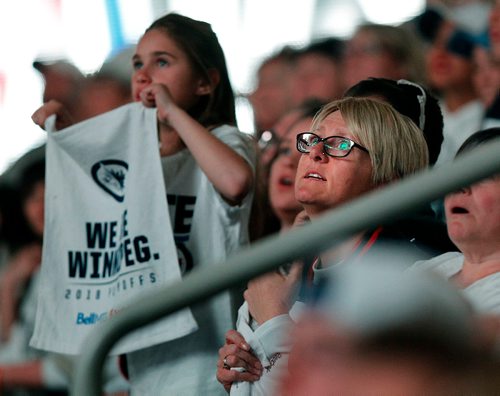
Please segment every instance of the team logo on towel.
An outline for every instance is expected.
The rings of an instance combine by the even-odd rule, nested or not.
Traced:
[[[123,202],[125,194],[125,180],[128,169],[128,165],[126,162],[119,160],[109,159],[100,161],[94,164],[91,169],[91,173],[94,180],[103,190],[109,194],[119,202]]]

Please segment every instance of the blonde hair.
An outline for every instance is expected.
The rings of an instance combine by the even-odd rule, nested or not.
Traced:
[[[324,119],[335,111],[339,111],[349,130],[357,142],[368,150],[371,160],[373,171],[372,177],[375,184],[380,184],[394,180],[416,172],[428,166],[428,149],[422,132],[409,117],[400,114],[388,104],[376,99],[366,98],[347,98],[331,102],[323,107],[313,120],[312,131],[317,130]]]

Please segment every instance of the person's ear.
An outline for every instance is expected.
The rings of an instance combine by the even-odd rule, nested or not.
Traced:
[[[220,74],[218,70],[214,68],[210,68],[212,69],[208,69],[208,75],[209,79],[208,81],[204,78],[200,79],[198,88],[196,93],[200,96],[207,95],[213,92],[219,83],[220,81]]]

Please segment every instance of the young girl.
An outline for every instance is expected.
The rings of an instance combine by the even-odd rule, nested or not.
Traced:
[[[209,24],[174,14],[168,14],[153,23],[139,42],[133,60],[135,71],[132,80],[132,92],[134,100],[140,100],[147,106],[156,106],[158,110],[162,160],[171,218],[181,266],[185,272],[194,267],[220,263],[230,254],[247,241],[247,226],[250,208],[253,179],[253,157],[251,141],[235,129],[234,101],[222,50]],[[143,395],[174,394],[192,395],[221,393],[212,366],[217,356],[218,340],[224,339],[225,325],[232,324],[230,295],[226,292],[192,309],[199,327],[197,332],[177,340],[129,354],[127,358],[133,392]]]
[[[154,21],[139,41],[133,60],[132,94],[135,101],[141,101],[146,107],[157,107],[159,126],[160,150],[171,220],[180,263],[184,272],[196,267],[222,263],[232,253],[248,241],[248,220],[252,198],[254,153],[251,139],[236,129],[234,100],[223,53],[217,38],[209,24],[176,14],[169,14]],[[213,368],[225,330],[233,325],[230,292],[225,293],[191,308],[200,328],[189,336],[128,354],[127,358],[132,394],[144,395],[175,394],[192,395],[221,393]],[[62,113],[57,104],[50,103],[33,115],[36,122],[42,125],[47,113]]]

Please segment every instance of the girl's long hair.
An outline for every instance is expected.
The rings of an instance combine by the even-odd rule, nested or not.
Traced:
[[[230,81],[224,54],[217,37],[210,24],[175,13],[170,13],[153,22],[146,32],[155,29],[162,30],[185,51],[192,65],[199,74],[208,81],[211,81],[209,72],[212,68],[218,71],[220,78],[219,82],[209,95],[203,96],[195,107],[187,110],[196,120],[206,127],[224,124],[236,125],[235,104],[234,95]]]

